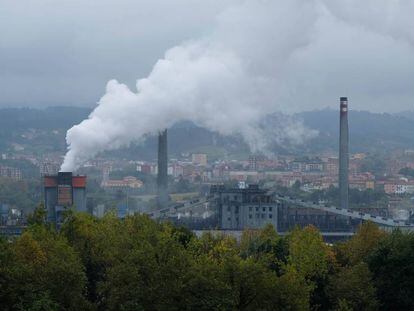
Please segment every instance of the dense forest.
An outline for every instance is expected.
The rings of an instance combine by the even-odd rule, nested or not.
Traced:
[[[320,234],[315,227],[297,228],[285,236],[279,236],[271,225],[259,231],[244,231],[239,242],[229,236],[205,234],[197,238],[191,231],[164,223],[155,222],[144,216],[131,216],[121,220],[110,214],[99,220],[86,214],[68,212],[61,230],[57,231],[44,223],[44,211],[40,206],[30,218],[30,226],[20,237],[12,241],[0,240],[0,310],[414,310],[414,235],[395,231],[387,234],[371,223],[364,224],[350,240],[332,245],[325,244]]]

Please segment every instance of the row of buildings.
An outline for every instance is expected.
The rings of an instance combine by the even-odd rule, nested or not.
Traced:
[[[0,177],[6,177],[11,179],[17,181],[22,179],[22,172],[19,168],[6,166],[0,166]]]
[[[170,161],[168,168],[168,174],[175,178],[183,178],[193,182],[199,182],[212,183],[230,181],[240,181],[254,183],[262,181],[274,181],[285,187],[291,187],[298,183],[304,191],[311,191],[327,189],[332,186],[338,187],[338,158],[332,157],[299,158],[289,157],[279,157],[275,159],[269,159],[262,156],[251,156],[247,161],[223,161],[207,164],[205,160],[200,164],[194,164],[201,161]],[[388,194],[397,194],[414,193],[414,181],[398,175],[398,171],[403,167],[414,167],[414,163],[399,160],[398,165],[393,161],[390,167],[394,173],[385,175],[379,179],[375,177],[373,173],[364,171],[362,164],[366,154],[355,154],[350,157],[349,174],[349,188],[361,190],[374,189],[384,190]],[[157,164],[147,162],[137,162],[137,171],[155,175],[157,171]]]

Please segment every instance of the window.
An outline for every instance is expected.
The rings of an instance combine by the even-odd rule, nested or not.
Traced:
[[[234,198],[235,201],[237,201],[237,195],[235,195]]]
[[[252,212],[252,208],[253,209],[250,205],[249,210],[249,212]]]
[[[269,207],[269,212],[272,212],[272,207]]]
[[[272,214],[269,214],[269,219],[272,219]]]
[[[264,213],[263,215],[262,213],[261,218],[264,219],[266,215]]]
[[[229,217],[226,219],[229,221],[231,221],[231,218]]]
[[[239,212],[239,208],[237,205],[235,208],[235,213],[238,214]]]
[[[229,212],[231,212],[231,207],[229,205],[227,208],[228,213]]]
[[[264,213],[266,211],[266,207],[263,207],[262,210]]]
[[[258,213],[256,213],[256,218],[259,218],[260,216],[260,214]]]
[[[258,207],[255,208],[257,213],[259,211],[259,207]]]
[[[252,219],[252,215],[250,213],[249,215],[249,219]]]

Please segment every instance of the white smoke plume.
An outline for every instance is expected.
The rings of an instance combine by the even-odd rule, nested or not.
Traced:
[[[146,134],[153,134],[181,120],[190,120],[198,125],[223,134],[240,134],[254,151],[268,148],[269,141],[301,143],[316,133],[307,129],[298,121],[288,118],[269,128],[263,125],[265,116],[274,112],[290,112],[298,106],[301,110],[307,105],[295,103],[296,94],[302,91],[302,85],[313,86],[312,71],[304,72],[304,77],[311,77],[302,83],[298,76],[297,66],[308,65],[305,51],[311,46],[314,51],[324,51],[324,42],[328,46],[336,46],[327,40],[331,37],[327,31],[318,42],[318,25],[330,23],[330,19],[357,27],[361,27],[370,32],[412,43],[414,39],[414,30],[408,27],[413,2],[406,1],[374,0],[361,1],[353,0],[288,0],[242,0],[218,15],[216,24],[211,33],[202,38],[186,42],[170,49],[154,66],[148,77],[138,80],[135,91],[113,79],[107,83],[106,92],[88,119],[70,129],[67,134],[68,149],[61,170],[66,171],[76,170],[80,165],[100,152],[121,147],[140,139]],[[314,87],[308,87],[303,93],[326,91],[316,83]],[[328,76],[325,83],[329,83],[332,79]],[[348,75],[353,76],[352,70]]]
[[[218,16],[216,27],[211,34],[201,39],[186,42],[167,51],[164,58],[157,62],[148,77],[137,81],[137,92],[132,91],[125,85],[113,80],[109,81],[106,88],[106,93],[88,119],[73,127],[67,133],[68,152],[65,157],[61,171],[71,171],[77,169],[80,164],[102,151],[119,148],[141,138],[148,133],[155,133],[181,120],[191,120],[196,124],[224,134],[241,134],[253,149],[264,148],[257,125],[267,113],[284,110],[278,101],[278,92],[286,70],[284,63],[297,50],[309,43],[313,25],[317,17],[317,6],[315,1],[275,1],[259,0],[257,1],[246,1],[225,11]],[[306,131],[300,130],[290,131],[285,134],[293,137],[297,142],[306,137]],[[276,135],[283,136],[285,132],[279,131]],[[288,126],[301,128],[302,124]]]

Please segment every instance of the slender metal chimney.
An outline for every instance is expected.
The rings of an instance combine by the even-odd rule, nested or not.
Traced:
[[[339,191],[340,207],[344,209],[348,209],[349,205],[349,181],[348,177],[349,167],[349,144],[348,121],[348,101],[347,97],[340,97],[340,121],[339,156]]]
[[[161,208],[167,207],[169,198],[168,195],[168,160],[167,139],[167,129],[159,133],[158,140],[158,163],[157,186],[158,195],[157,198],[158,207]]]

